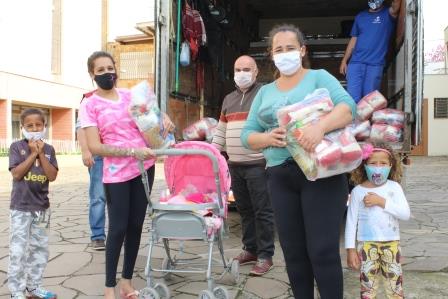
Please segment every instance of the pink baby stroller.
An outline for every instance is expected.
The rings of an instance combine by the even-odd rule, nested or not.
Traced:
[[[206,273],[208,289],[201,291],[198,298],[207,299],[225,299],[230,298],[227,289],[221,286],[215,286],[214,279],[212,275],[212,262],[218,262],[224,266],[224,270],[218,279],[229,273],[236,284],[239,278],[239,265],[237,260],[227,261],[224,256],[222,239],[225,229],[225,220],[227,216],[227,196],[230,189],[230,177],[226,161],[215,147],[205,142],[193,141],[187,141],[177,144],[171,149],[155,151],[158,156],[167,155],[164,166],[166,182],[172,199],[193,185],[195,190],[194,202],[162,202],[162,197],[158,203],[152,204],[153,210],[149,250],[145,271],[147,282],[147,287],[140,291],[140,298],[170,298],[170,291],[164,283],[153,283],[152,272],[162,272],[167,279],[171,273]],[[169,242],[174,240],[202,240],[208,243],[208,250],[207,261],[203,262],[199,256],[193,258],[180,258],[173,256]],[[151,261],[154,244],[158,243],[161,239],[166,255],[162,263],[161,269],[152,268]],[[217,242],[220,255],[220,259],[216,260],[212,258],[214,242]],[[183,246],[181,246],[179,255],[182,257]],[[202,199],[198,201],[198,195],[203,195]],[[149,194],[148,185],[146,184],[147,193]]]

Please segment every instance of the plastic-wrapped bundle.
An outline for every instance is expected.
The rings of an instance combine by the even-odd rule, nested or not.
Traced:
[[[148,146],[155,149],[167,148],[175,143],[174,137],[171,133],[165,138],[163,138],[163,120],[162,115],[158,107],[156,97],[149,85],[147,81],[142,81],[131,89],[132,97],[128,108],[131,117],[135,122],[143,136]]]
[[[361,121],[356,121],[350,125],[349,126],[353,135],[355,136],[356,140],[361,141],[368,139],[370,137],[371,125],[369,120],[365,120],[367,121],[359,122]]]
[[[291,105],[286,106],[281,108],[277,111],[277,115],[279,126],[285,126],[289,123],[295,121],[300,121],[302,126],[304,126],[318,119],[322,116],[328,113],[333,109],[334,105],[330,97],[328,90],[324,88],[319,88],[321,89],[316,89],[313,93],[309,94],[301,101]]]
[[[376,123],[372,125],[370,136],[370,140],[375,141],[388,142],[395,143],[402,142],[403,140],[403,129],[399,127],[386,124],[376,124]]]
[[[206,117],[194,123],[189,126],[183,130],[183,139],[187,141],[202,141],[207,140],[205,141],[211,142],[217,126],[218,122],[214,118]]]
[[[387,101],[385,97],[379,92],[376,90],[372,92],[363,97],[357,105],[357,119],[363,121],[368,120],[372,115],[375,111],[382,109],[387,107]]]
[[[340,129],[325,135],[323,140],[316,146],[314,152],[310,153],[303,149],[299,144],[298,140],[301,135],[301,127],[293,124],[289,126],[287,133],[287,147],[292,156],[304,173],[308,180],[314,181],[314,180],[348,172],[359,166],[362,160],[362,152],[360,147],[353,135],[350,128]]]
[[[386,109],[378,110],[373,113],[372,120],[373,123],[378,123],[391,125],[397,127],[404,128],[405,113],[402,111],[396,109],[392,109],[388,108]]]

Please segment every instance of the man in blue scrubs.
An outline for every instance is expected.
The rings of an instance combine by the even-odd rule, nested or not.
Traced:
[[[340,66],[340,73],[346,75],[347,83],[347,91],[357,103],[364,96],[374,90],[379,90],[380,87],[385,59],[389,46],[390,39],[395,27],[396,21],[400,8],[401,0],[393,0],[390,7],[383,5],[384,0],[368,0],[369,9],[361,12],[356,16],[351,32],[351,38],[349,42]]]

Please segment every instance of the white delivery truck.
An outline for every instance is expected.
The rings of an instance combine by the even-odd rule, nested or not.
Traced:
[[[273,65],[268,56],[266,38],[270,29],[276,24],[291,23],[299,26],[307,38],[308,61],[312,69],[324,68],[339,79],[342,85],[346,84],[345,78],[339,72],[339,66],[348,42],[352,23],[357,13],[367,8],[367,0],[176,0],[155,0],[156,57],[155,88],[161,108],[168,111],[180,130],[202,116],[218,117],[223,97],[234,88],[233,77],[233,62],[240,54],[249,54],[255,58],[259,68],[259,81],[269,82],[273,80]],[[392,39],[380,91],[388,98],[389,107],[399,109],[406,113],[406,126],[404,132],[404,141],[400,151],[405,155],[410,153],[412,146],[418,145],[421,140],[423,72],[423,47],[422,0],[402,0],[395,33]],[[185,28],[179,20],[183,19],[185,1],[191,8],[200,14],[204,25],[206,41],[202,39],[198,40],[199,48],[198,58],[187,66],[180,66],[179,59]],[[386,5],[391,3],[386,0]]]

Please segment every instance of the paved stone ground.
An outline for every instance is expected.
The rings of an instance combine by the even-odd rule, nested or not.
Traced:
[[[414,158],[412,166],[408,168],[405,186],[413,217],[410,221],[401,224],[401,229],[405,275],[405,291],[408,298],[448,298],[448,157],[442,158]],[[88,179],[86,169],[80,165],[80,156],[59,156],[60,170],[58,178],[51,186],[51,198],[53,213],[50,235],[50,261],[45,273],[45,285],[57,292],[62,299],[77,298],[101,298],[104,280],[104,252],[94,252],[88,246],[89,241],[87,187]],[[280,248],[277,241],[276,254],[274,258],[275,268],[263,278],[248,277],[250,266],[241,266],[241,281],[236,286],[232,285],[228,276],[217,283],[227,287],[232,298],[292,298]],[[6,272],[8,261],[8,213],[11,178],[7,170],[7,158],[0,158],[0,258],[0,298],[9,298],[6,283]],[[171,280],[166,281],[175,298],[196,298],[198,293],[206,287],[203,275],[173,275]],[[240,250],[240,226],[238,212],[232,211],[229,218],[230,235],[224,242],[226,256],[230,258]],[[146,224],[136,268],[135,287],[145,287],[144,266],[147,258],[149,218]],[[344,269],[345,298],[357,298],[359,294],[357,273]],[[207,247],[201,242],[186,242],[185,247],[186,257],[199,253],[205,255]],[[163,170],[160,163],[157,167],[153,199],[157,199],[157,195],[164,187]],[[156,247],[153,257],[154,265],[160,265],[164,254],[161,248]],[[179,244],[172,244],[175,251],[179,249]],[[342,261],[345,268],[345,254]]]

